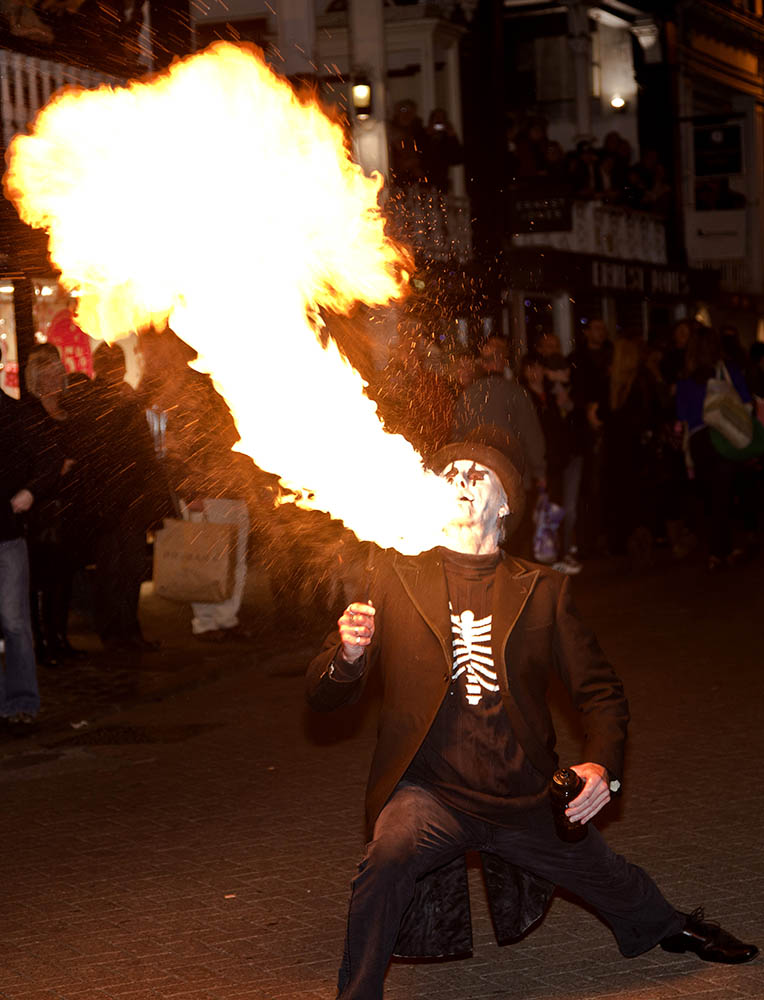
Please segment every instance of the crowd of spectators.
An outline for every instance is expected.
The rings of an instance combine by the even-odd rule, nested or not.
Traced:
[[[606,135],[600,147],[587,140],[579,142],[573,150],[564,150],[560,143],[548,137],[546,124],[542,118],[518,117],[511,122],[507,132],[507,176],[518,183],[534,180],[538,183],[545,179],[559,191],[578,199],[595,200],[608,204],[663,214],[669,210],[671,188],[667,170],[654,150],[645,149],[635,161],[631,144],[617,131],[613,130]]]
[[[405,193],[413,189],[432,189],[440,195],[447,195],[449,187],[449,168],[462,162],[463,156],[462,145],[444,108],[435,108],[430,114],[426,126],[419,116],[416,101],[402,100],[395,104],[393,114],[388,126],[388,135],[390,166],[390,184],[394,192]]]
[[[710,572],[731,568],[751,557],[757,547],[764,480],[761,456],[720,453],[702,413],[709,378],[730,376],[743,402],[760,418],[764,415],[764,344],[756,343],[746,352],[734,327],[714,331],[694,321],[677,323],[668,339],[651,342],[624,334],[612,339],[603,320],[593,319],[582,325],[579,345],[565,358],[557,335],[549,332],[539,335],[516,365],[511,366],[509,345],[503,337],[490,336],[475,353],[461,347],[448,358],[409,332],[400,341],[392,363],[370,387],[389,429],[404,433],[426,455],[484,425],[496,425],[519,441],[525,456],[526,513],[510,544],[513,553],[534,559],[534,517],[541,499],[560,508],[562,522],[555,540],[553,564],[560,572],[578,573],[586,559],[603,555],[621,556],[636,567],[649,564],[661,544],[678,560],[701,546]]]
[[[317,561],[324,567],[329,549],[351,562],[354,555],[324,515],[314,515],[306,529],[302,511],[261,502],[271,480],[248,457],[231,452],[238,436],[229,409],[208,378],[188,366],[195,353],[169,331],[142,335],[143,377],[136,390],[125,381],[125,356],[120,346],[101,345],[93,356],[94,379],[81,372],[68,373],[52,343],[37,346],[25,365],[26,398],[20,403],[0,393],[0,452],[3,498],[0,520],[0,626],[5,645],[5,669],[0,674],[0,715],[23,732],[33,723],[40,705],[35,666],[60,667],[84,654],[69,643],[68,618],[74,579],[89,570],[93,627],[109,654],[134,656],[153,652],[157,644],[142,634],[139,602],[141,582],[151,574],[147,537],[169,515],[236,526],[234,590],[226,601],[192,605],[191,631],[200,641],[252,638],[237,619],[245,584],[253,511],[268,509],[267,525],[254,524],[260,544],[272,548],[271,586],[275,609],[317,600],[316,591],[299,596]],[[587,559],[605,554],[628,557],[634,566],[648,564],[661,541],[678,560],[701,546],[710,572],[732,569],[756,552],[764,477],[759,452],[736,455],[719,449],[702,407],[710,378],[727,377],[760,420],[764,413],[764,342],[744,350],[734,326],[715,331],[694,322],[678,322],[665,343],[622,335],[612,339],[602,319],[585,322],[576,349],[566,357],[554,332],[540,333],[517,364],[510,364],[510,344],[501,336],[489,336],[475,352],[462,346],[446,357],[413,319],[405,319],[387,366],[368,380],[387,431],[404,434],[425,459],[450,440],[462,440],[491,426],[513,437],[525,457],[526,510],[508,545],[513,554],[548,562],[562,573],[580,573]],[[550,505],[560,512],[551,552],[538,550],[539,511]],[[757,437],[764,453],[764,427]]]
[[[2,458],[2,516],[0,520],[0,633],[5,645],[5,670],[0,672],[0,716],[22,733],[34,723],[39,706],[35,664],[57,669],[85,654],[69,642],[68,625],[74,580],[79,581],[93,629],[107,654],[131,657],[154,652],[159,644],[142,634],[139,604],[141,585],[151,574],[150,533],[171,515],[237,526],[233,592],[226,601],[192,604],[191,633],[208,643],[250,637],[237,618],[246,576],[250,523],[246,498],[254,496],[254,462],[230,451],[238,436],[231,413],[210,379],[187,366],[196,354],[169,331],[142,336],[143,376],[136,390],[126,381],[126,358],[121,346],[100,345],[93,355],[93,379],[81,371],[67,373],[56,345],[41,343],[29,355],[24,371],[26,393],[19,402],[0,392],[0,454]]]

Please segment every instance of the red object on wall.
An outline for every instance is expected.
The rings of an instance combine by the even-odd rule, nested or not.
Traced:
[[[19,388],[19,367],[18,362],[6,362],[3,369],[4,383],[4,390],[7,391],[12,389],[15,390]]]
[[[75,322],[70,309],[63,309],[55,315],[47,332],[47,341],[53,344],[60,350],[62,362],[68,372],[84,372],[88,377],[93,378],[92,352],[89,339]]]

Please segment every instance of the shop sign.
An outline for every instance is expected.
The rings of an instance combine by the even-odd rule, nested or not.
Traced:
[[[612,261],[593,260],[592,265],[592,285],[597,289],[636,292],[646,294],[685,295],[689,294],[689,286],[687,274],[681,271],[652,267],[648,265],[630,264]]]
[[[509,229],[514,234],[541,232],[566,232],[572,230],[572,200],[567,190],[547,178],[541,178],[513,186],[510,195]]]

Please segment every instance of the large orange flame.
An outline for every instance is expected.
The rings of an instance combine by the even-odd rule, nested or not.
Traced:
[[[39,113],[30,135],[16,136],[9,149],[5,188],[26,223],[48,230],[50,254],[68,288],[79,292],[78,322],[89,334],[112,341],[130,331],[168,322],[200,354],[196,366],[210,373],[231,407],[242,439],[239,447],[289,488],[303,493],[303,503],[342,519],[360,538],[415,553],[441,542],[441,527],[449,518],[451,491],[423,467],[419,455],[402,436],[385,433],[359,374],[347,363],[332,340],[324,349],[316,335],[318,308],[348,311],[355,302],[382,305],[402,295],[404,259],[385,234],[377,199],[381,180],[366,177],[347,154],[341,130],[313,103],[300,103],[289,86],[269,69],[255,49],[220,42],[149,82],[132,82],[126,88],[64,91]]]

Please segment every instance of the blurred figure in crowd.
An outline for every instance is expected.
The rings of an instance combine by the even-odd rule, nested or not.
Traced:
[[[102,344],[93,355],[95,377],[89,398],[90,418],[96,431],[92,438],[90,464],[98,485],[96,496],[95,578],[94,583],[96,628],[105,647],[112,652],[149,652],[159,647],[158,643],[144,638],[139,619],[140,584],[148,575],[147,532],[171,512],[169,497],[156,460],[151,437],[142,406],[132,387],[125,381],[126,363],[124,352],[118,345]]]
[[[447,378],[440,374],[427,364],[425,357],[428,347],[426,339],[418,335],[418,323],[407,319],[399,323],[399,338],[391,353],[390,359],[374,388],[373,393],[388,431],[403,434],[424,457],[430,455],[447,441],[451,425],[454,400]]]
[[[578,143],[575,153],[570,162],[570,177],[575,196],[579,198],[593,198],[602,192],[603,186],[599,158],[595,149],[591,142],[583,141]]]
[[[541,331],[534,339],[531,349],[529,353],[544,359],[550,357],[560,355],[562,352],[561,342],[557,334],[552,331]]]
[[[723,324],[720,329],[720,338],[722,354],[722,360],[727,364],[732,364],[742,372],[746,368],[747,360],[746,352],[741,342],[738,328],[732,324]]]
[[[482,347],[480,362],[485,374],[466,388],[456,403],[451,436],[451,440],[464,440],[470,433],[487,426],[497,427],[503,434],[517,441],[524,457],[524,484],[528,497],[522,521],[515,530],[512,550],[518,555],[531,557],[532,515],[539,491],[546,487],[546,461],[544,435],[536,410],[526,390],[517,381],[506,379],[505,374],[509,366],[509,348],[506,340],[498,336],[490,336]]]
[[[750,390],[759,403],[764,403],[764,342],[760,341],[756,341],[751,345],[746,373],[746,380]],[[759,412],[759,419],[764,418],[764,413]]]
[[[388,126],[388,139],[390,154],[390,178],[392,187],[404,190],[421,182],[425,175],[423,152],[425,141],[425,131],[422,121],[417,112],[417,104],[412,100],[403,100],[396,103],[393,116]]]
[[[427,127],[422,137],[422,162],[425,181],[428,185],[434,186],[441,195],[447,194],[449,189],[449,168],[462,162],[463,158],[462,146],[444,108],[435,108],[430,115]]]
[[[0,503],[0,627],[4,641],[4,663],[0,675],[0,718],[11,730],[21,735],[32,731],[40,706],[30,608],[30,579],[27,546],[23,532],[22,517],[34,505],[40,462],[28,434],[21,404],[0,391],[0,481],[2,492]],[[47,479],[55,481],[55,470]]]
[[[708,547],[708,570],[713,573],[740,562],[747,554],[746,547],[752,545],[757,525],[756,494],[750,481],[751,473],[745,463],[737,463],[721,455],[714,446],[709,426],[704,422],[703,409],[709,379],[718,377],[722,363],[722,348],[720,336],[712,329],[697,324],[691,334],[687,348],[686,375],[678,383],[676,397],[676,414],[687,432],[690,466],[705,506],[705,537]],[[731,362],[725,364],[730,378],[743,402],[751,402],[751,396],[741,371]],[[745,534],[745,545],[737,546],[734,541],[733,501],[737,491],[739,510]]]
[[[643,343],[635,337],[620,337],[615,340],[610,374],[606,416],[603,425],[603,494],[608,546],[613,554],[622,554],[628,550],[636,569],[652,561],[652,530],[656,520],[655,497],[656,489],[655,470],[652,462],[653,450],[661,429],[662,411],[657,385],[645,364]]]
[[[558,353],[544,357],[537,354],[528,354],[520,361],[518,381],[526,388],[536,408],[545,439],[547,493],[550,501],[566,510],[562,529],[563,537],[558,540],[558,557],[562,549],[562,557],[553,561],[553,567],[562,573],[573,574],[580,572],[582,567],[573,550],[573,533],[577,500],[577,491],[580,484],[580,455],[576,454],[572,413],[573,408],[569,393],[569,368],[562,355]],[[567,469],[578,459],[578,476],[571,477]]]
[[[552,181],[561,184],[567,181],[567,168],[564,150],[559,142],[549,140],[545,145],[541,170],[541,174],[548,177]]]
[[[664,379],[673,394],[676,390],[676,386],[685,369],[687,344],[690,338],[691,326],[689,321],[684,319],[675,323],[672,329],[671,338],[669,345],[664,353],[661,368]]]
[[[449,369],[449,376],[457,396],[462,391],[468,387],[478,376],[478,363],[476,355],[465,347],[456,351],[453,355]]]
[[[603,422],[609,395],[609,375],[613,349],[604,320],[594,317],[583,324],[578,345],[568,357],[571,371],[571,394],[581,428],[583,455],[583,467],[579,500],[579,512],[576,535],[579,549],[583,555],[594,553],[601,543],[602,507]]]
[[[39,495],[28,516],[28,535],[31,578],[31,596],[32,618],[38,663],[53,667],[65,660],[81,655],[70,644],[67,632],[73,578],[76,570],[85,564],[89,547],[89,533],[92,529],[92,512],[88,499],[93,491],[82,463],[87,451],[88,427],[66,406],[67,376],[57,348],[47,343],[34,348],[25,367],[25,381],[30,398],[25,407],[28,433],[37,454],[54,475],[49,488]]]
[[[526,122],[525,127],[520,129],[514,137],[515,154],[517,166],[517,176],[523,178],[535,177],[540,175],[544,172],[547,141],[546,123],[541,118],[532,118]]]
[[[140,337],[144,364],[144,375],[139,388],[148,404],[158,453],[162,456],[168,482],[188,519],[235,525],[237,532],[236,563],[232,596],[221,603],[192,603],[192,633],[199,640],[212,642],[248,638],[250,633],[239,624],[239,613],[246,581],[250,519],[246,500],[248,484],[253,463],[248,457],[231,451],[239,435],[227,404],[215,389],[209,376],[191,369],[188,362],[196,356],[171,330],[160,333],[151,330]]]

